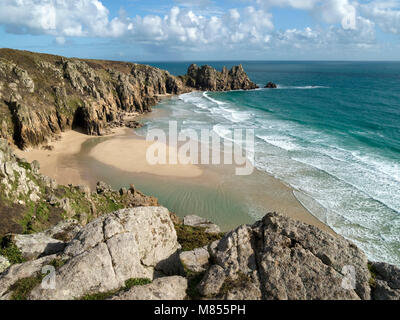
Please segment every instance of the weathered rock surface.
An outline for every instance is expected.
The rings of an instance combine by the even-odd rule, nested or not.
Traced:
[[[36,287],[31,294],[31,299],[74,299],[87,294],[110,291],[120,288],[124,285],[125,281],[131,278],[146,278],[153,279],[155,271],[159,271],[165,274],[173,274],[178,271],[179,263],[177,253],[179,247],[175,230],[167,209],[160,207],[142,207],[133,209],[124,209],[99,218],[85,226],[69,244],[64,251],[63,258],[69,261],[57,271],[57,290],[44,290]]]
[[[396,266],[384,263],[376,262],[372,262],[371,265],[372,270],[375,272],[375,286],[373,289],[373,300],[400,300],[400,269]]]
[[[37,274],[42,272],[42,268],[47,265],[52,261],[58,257],[55,255],[51,255],[35,260],[27,262],[21,264],[17,264],[13,265],[0,275],[0,300],[4,300],[9,298],[9,288],[20,279],[31,277]]]
[[[13,235],[12,238],[13,243],[16,245],[21,252],[22,256],[26,260],[31,260],[39,258],[37,257],[45,256],[58,253],[64,250],[65,246],[65,243],[59,240],[57,240],[45,235],[44,233],[35,233],[37,234],[25,235]]]
[[[243,65],[235,66],[229,71],[224,67],[221,72],[219,72],[210,66],[206,65],[199,67],[193,63],[189,68],[186,77],[186,86],[193,87],[199,90],[216,91],[244,90],[257,89],[257,85],[252,82],[248,77],[242,66]]]
[[[221,229],[215,224],[204,218],[198,216],[192,215],[187,215],[189,216],[185,216],[183,220],[183,224],[188,226],[205,228],[205,232],[213,234],[220,233]]]
[[[180,260],[186,271],[190,271],[195,273],[202,272],[203,272],[208,268],[210,255],[206,246],[202,248],[197,248],[191,251],[187,251],[181,252],[179,256]]]
[[[150,284],[141,286],[136,286],[132,287],[129,291],[120,293],[112,298],[112,300],[184,300],[186,296],[186,292],[188,285],[187,279],[183,277],[179,276],[173,276],[169,277],[165,277],[156,279]]]
[[[0,274],[7,269],[10,265],[10,263],[7,258],[0,255]]]
[[[367,259],[363,252],[354,245],[340,236],[335,237],[316,228],[272,213],[265,216],[263,220],[256,223],[252,226],[242,226],[226,235],[223,239],[211,246],[211,257],[215,263],[208,271],[199,287],[200,291],[204,296],[225,299],[240,299],[246,297],[256,297],[264,299],[370,299],[370,289],[369,284],[370,274],[367,267]],[[354,286],[346,271],[354,267],[355,275]]]
[[[26,260],[33,260],[37,258],[62,252],[66,245],[66,243],[72,240],[81,228],[77,221],[73,220],[62,221],[55,226],[45,231],[32,234],[13,234],[8,236],[12,243],[14,243],[21,253],[22,257]]]

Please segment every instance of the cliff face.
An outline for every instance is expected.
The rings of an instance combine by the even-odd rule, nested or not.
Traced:
[[[159,101],[159,95],[186,93],[197,89],[214,91],[219,90],[251,89],[256,87],[249,79],[241,66],[219,72],[208,66],[200,68],[193,66],[189,68],[187,76],[176,77],[163,70],[148,66],[131,63],[108,61],[69,59],[57,56],[6,49],[0,49],[0,136],[14,143],[21,148],[43,144],[56,133],[74,128],[79,128],[89,135],[103,135],[107,130],[108,124],[119,120],[122,112],[134,112],[143,113],[151,111],[151,107]]]

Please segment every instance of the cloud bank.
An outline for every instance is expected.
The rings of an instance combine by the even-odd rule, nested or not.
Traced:
[[[400,6],[398,1],[370,1],[366,3],[347,0],[247,0],[249,6],[242,8],[232,8],[228,10],[221,10],[221,14],[204,14],[209,1],[203,0],[192,6],[190,1],[180,0],[165,15],[130,16],[122,9],[118,16],[111,17],[108,9],[101,0],[1,0],[0,5],[0,23],[8,33],[17,34],[48,35],[54,36],[55,42],[60,45],[66,45],[68,37],[87,37],[119,39],[126,42],[177,49],[194,50],[233,50],[246,47],[250,50],[260,51],[277,47],[311,48],[327,48],[335,46],[360,47],[367,48],[376,44],[376,29],[378,28],[384,32],[394,34],[400,34]],[[315,19],[317,27],[310,27],[281,30],[275,27],[272,12],[277,7],[306,11]]]

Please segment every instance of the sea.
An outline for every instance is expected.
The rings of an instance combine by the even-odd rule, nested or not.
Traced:
[[[164,69],[175,75],[185,74],[190,63],[201,65],[208,64],[220,70],[224,66],[229,68],[241,63],[251,80],[259,85],[260,89],[245,91],[219,92],[195,92],[164,100],[157,108],[167,111],[165,116],[159,116],[148,121],[138,133],[144,135],[149,128],[166,128],[169,120],[176,120],[181,130],[209,128],[222,137],[232,128],[252,128],[255,133],[254,164],[256,168],[269,174],[293,188],[295,196],[308,211],[339,234],[354,242],[367,253],[369,259],[400,265],[400,62],[320,62],[316,61],[298,62],[222,61],[215,62],[196,61],[192,62],[145,62],[150,65]],[[263,89],[269,80],[277,84],[278,89]]]

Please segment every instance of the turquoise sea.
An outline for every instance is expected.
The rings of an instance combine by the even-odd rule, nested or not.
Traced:
[[[165,127],[170,119],[177,120],[182,130],[189,128],[200,129],[207,126],[223,137],[227,128],[254,128],[256,133],[255,164],[257,168],[270,174],[294,188],[296,197],[316,217],[327,224],[340,234],[354,242],[367,252],[370,259],[400,264],[400,62],[241,62],[251,80],[263,87],[269,80],[278,84],[278,90],[263,89],[222,93],[203,92],[187,94],[162,102],[159,108],[168,110],[168,116],[154,118],[139,132],[144,135],[147,129],[154,127]],[[147,63],[167,70],[176,75],[185,74],[190,62],[174,63]],[[240,62],[194,62],[199,65],[208,64],[218,69],[224,66],[230,67]]]

